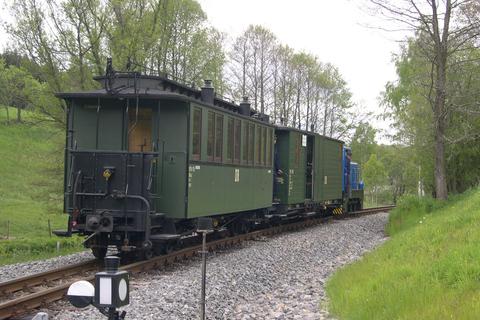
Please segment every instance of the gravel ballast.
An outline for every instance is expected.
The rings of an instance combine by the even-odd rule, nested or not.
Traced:
[[[207,263],[207,319],[331,319],[324,309],[325,294],[324,284],[329,276],[338,268],[357,259],[366,252],[371,250],[385,240],[384,228],[388,218],[387,212],[346,220],[338,220],[297,232],[288,233],[258,241],[245,242],[241,247],[211,254]],[[134,277],[131,282],[130,305],[124,308],[127,312],[127,319],[198,319],[198,305],[201,281],[201,262],[199,257],[189,261],[175,265],[163,271],[154,271]],[[54,305],[47,311],[53,319],[65,320],[76,319],[105,319],[95,308],[75,309],[66,302],[61,302]]]
[[[55,269],[73,264],[78,263],[89,260],[94,259],[94,257],[90,251],[84,251],[78,253],[61,256],[44,260],[33,261],[29,262],[13,264],[0,267],[0,282],[8,281],[13,279],[30,275],[46,271]]]

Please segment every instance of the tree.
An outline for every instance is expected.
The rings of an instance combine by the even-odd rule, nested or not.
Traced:
[[[377,198],[379,189],[383,184],[385,180],[386,175],[385,168],[382,162],[378,161],[376,154],[372,154],[367,162],[363,166],[363,178],[367,187],[367,188],[371,188],[372,192],[372,202],[377,203]]]
[[[261,26],[251,25],[235,40],[229,55],[231,60],[228,65],[231,93],[237,101],[248,95],[252,99],[253,109],[261,113],[269,113],[272,121],[278,124],[287,125],[306,130],[312,130],[334,138],[343,139],[348,137],[359,120],[359,113],[352,112],[353,103],[351,100],[352,96],[338,69],[334,65],[321,63],[317,57],[306,52],[296,52],[286,45],[280,44],[272,32]]]
[[[26,108],[30,106],[29,102],[25,94],[26,82],[28,82],[31,77],[28,73],[21,69],[15,66],[6,67],[2,62],[2,66],[0,66],[0,72],[3,83],[0,90],[1,102],[6,106],[14,106],[17,110],[17,117],[16,121],[19,123],[22,122],[21,111]],[[8,112],[7,115],[7,122],[8,120]]]
[[[48,12],[55,30],[53,37],[58,46],[66,53],[71,64],[69,71],[79,76],[70,77],[74,82],[71,86],[78,87],[83,90],[91,88],[95,86],[92,79],[92,72],[103,73],[104,56],[101,52],[101,41],[107,26],[107,15],[105,6],[101,5],[100,0],[66,0],[60,3],[54,0],[46,0],[48,5]]]
[[[50,113],[54,109],[58,108],[58,101],[51,94],[46,83],[43,84],[36,79],[26,70],[13,65],[7,67],[2,59],[0,59],[0,104],[6,105],[7,111],[7,122],[9,121],[8,106],[14,106],[17,110],[16,122],[22,122],[22,110],[28,109],[39,111],[44,114]]]
[[[425,59],[429,63],[428,92],[426,97],[433,113],[432,126],[434,139],[435,187],[435,196],[440,199],[446,199],[448,194],[447,187],[447,179],[445,155],[446,133],[448,121],[455,106],[451,102],[451,85],[447,76],[447,71],[450,67],[454,67],[452,56],[456,53],[466,49],[478,35],[479,20],[461,19],[462,9],[472,5],[473,1],[438,0],[420,1],[408,0],[396,1],[370,0],[385,17],[400,22],[416,31],[419,36],[417,44]]]
[[[386,182],[390,188],[390,192],[392,196],[393,203],[396,203],[398,198],[404,194],[417,194],[419,187],[424,187],[424,180],[422,177],[420,162],[414,148],[400,145],[382,145],[377,147],[378,160],[384,165]]]
[[[5,75],[5,68],[6,68],[4,59],[0,59],[0,104],[4,105],[6,110],[7,124],[10,120],[9,109],[7,98],[6,99],[8,92],[8,82]]]
[[[277,120],[281,125],[286,125],[289,123],[291,110],[291,102],[293,98],[293,93],[292,68],[292,59],[294,52],[292,48],[288,46],[281,45],[276,48],[276,56],[278,60],[278,87],[277,85],[278,94],[276,94],[277,98],[277,105],[279,105],[275,107],[275,110],[281,109],[277,112],[279,115]]]
[[[50,93],[73,90],[88,90],[100,85],[91,79],[94,74],[101,75],[104,71],[106,58],[111,55],[116,70],[140,71],[145,74],[160,74],[188,84],[201,85],[204,79],[214,79],[219,94],[225,90],[223,71],[225,56],[222,45],[223,35],[213,28],[206,25],[206,16],[198,2],[193,0],[135,0],[131,1],[123,0],[106,1],[92,0],[15,0],[11,8],[11,13],[15,21],[6,27],[14,43],[14,48],[20,56],[26,56],[30,62],[27,70],[32,74],[41,75],[41,80],[47,82]],[[52,119],[56,119],[60,124],[64,124],[64,105],[55,102],[54,106],[60,109],[42,108]]]
[[[369,124],[364,122],[360,122],[356,128],[350,146],[352,150],[352,160],[357,162],[361,165],[365,163],[369,160],[370,156],[376,152],[377,143],[375,142],[376,130]]]
[[[272,66],[274,59],[274,55],[276,43],[276,37],[271,31],[259,25],[250,25],[235,41],[230,54],[231,61],[230,68],[234,78],[233,89],[233,93],[238,99],[249,95],[252,99],[254,109],[259,109],[260,113],[265,113],[271,102],[272,93],[270,84],[273,74],[273,70]]]

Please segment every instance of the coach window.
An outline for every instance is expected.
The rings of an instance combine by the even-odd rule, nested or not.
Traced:
[[[240,160],[241,140],[241,121],[237,119],[235,119],[234,139],[234,161],[239,164]]]
[[[152,151],[152,108],[129,108],[128,111],[128,147],[130,152],[148,152]]]
[[[249,132],[248,155],[248,163],[251,165],[253,165],[254,159],[254,141],[255,128],[254,124],[249,124]]]
[[[255,141],[256,151],[255,163],[256,165],[260,165],[261,161],[261,128],[260,126],[256,126],[256,137]]]
[[[223,143],[223,115],[217,114],[215,116],[215,161],[220,162],[222,161]]]
[[[249,163],[248,162],[248,145],[249,147],[248,140],[248,123],[244,122],[243,125],[243,144],[242,149],[243,147],[242,162],[245,164]]]
[[[266,150],[267,142],[267,129],[268,128],[264,127],[262,129],[262,165],[266,166],[266,158],[267,148]]]
[[[266,161],[267,166],[271,166],[272,162],[271,164],[272,157],[271,159],[272,153],[271,147],[272,145],[272,129],[269,128],[267,131],[267,135],[266,152]]]
[[[199,108],[194,108],[193,115],[193,132],[192,158],[195,160],[200,160],[201,152],[201,132],[202,114],[202,110]]]
[[[208,160],[213,161],[214,155],[214,146],[215,132],[215,128],[214,113],[210,111],[208,113],[208,133],[207,150],[207,154]]]
[[[228,119],[227,128],[227,161],[232,163],[234,151],[234,119],[229,117]]]

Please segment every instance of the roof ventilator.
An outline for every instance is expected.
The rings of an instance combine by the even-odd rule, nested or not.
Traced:
[[[246,116],[250,116],[251,113],[250,110],[251,105],[249,101],[247,96],[244,96],[242,102],[240,102],[239,107],[239,113],[242,115]]]
[[[215,95],[214,89],[212,85],[212,80],[204,80],[204,85],[205,86],[201,87],[201,100],[204,102],[209,104],[214,105],[214,101]]]

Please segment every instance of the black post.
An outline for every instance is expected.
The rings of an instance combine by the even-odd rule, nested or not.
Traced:
[[[121,313],[120,314],[117,310],[116,312],[116,308],[112,307],[111,306],[108,310],[108,320],[124,320],[125,318],[126,312],[124,311]]]
[[[205,299],[206,293],[206,257],[207,253],[206,242],[206,238],[207,232],[203,232],[202,237],[203,235],[202,248],[202,274],[201,295],[201,314],[200,318],[201,320],[205,320],[205,309],[206,303]]]
[[[213,230],[213,222],[212,218],[199,218],[197,222],[197,233],[202,233],[202,252],[201,250],[202,258],[202,276],[201,291],[200,314],[200,320],[205,320],[206,308],[206,298],[205,300],[206,292],[206,260],[208,251],[207,250],[206,239],[207,241],[207,233],[212,232]]]
[[[110,307],[108,310],[108,319],[111,320],[117,320],[118,318],[118,313],[114,307]]]

